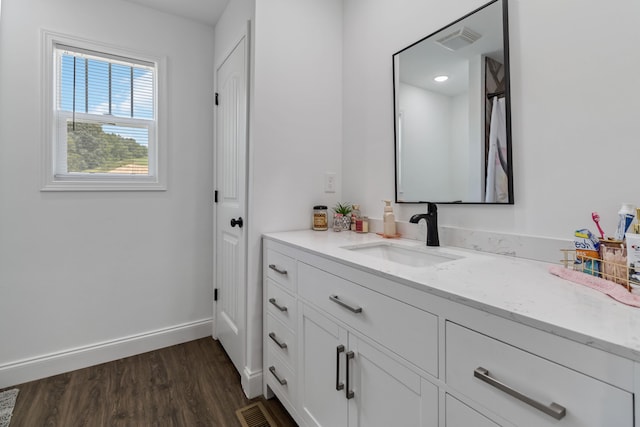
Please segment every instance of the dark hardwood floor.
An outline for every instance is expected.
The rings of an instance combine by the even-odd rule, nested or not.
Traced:
[[[59,426],[64,427],[86,426],[90,427],[111,426],[240,426],[235,410],[260,400],[280,427],[297,426],[276,398],[264,401],[261,397],[250,400],[246,398],[241,388],[239,375],[219,343],[211,338],[203,338],[198,340],[43,379],[14,386],[20,390],[11,421],[11,427]]]

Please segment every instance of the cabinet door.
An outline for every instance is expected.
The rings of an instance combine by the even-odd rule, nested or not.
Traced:
[[[476,427],[498,427],[500,426],[450,395],[448,393],[445,398],[446,412],[446,427],[467,427],[471,426]]]
[[[337,427],[347,426],[347,415],[348,401],[345,395],[345,355],[347,343],[347,332],[331,321],[307,306],[303,305],[300,328],[299,361],[299,405],[302,418],[308,426]]]
[[[438,427],[438,388],[354,334],[349,334],[349,350],[354,353],[354,357],[348,361],[349,369],[348,391],[353,391],[353,397],[349,401],[349,427],[387,427],[392,426],[415,427]]]

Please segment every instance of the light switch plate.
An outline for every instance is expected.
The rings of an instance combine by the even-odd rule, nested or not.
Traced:
[[[334,172],[325,172],[325,190],[324,188],[325,193],[335,193],[336,181],[336,173]]]

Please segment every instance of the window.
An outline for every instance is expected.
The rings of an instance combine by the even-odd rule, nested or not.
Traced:
[[[45,32],[45,83],[46,115],[48,122],[45,138],[45,173],[43,190],[165,190],[161,174],[163,170],[158,160],[164,158],[159,151],[163,147],[158,117],[158,77],[161,72],[162,60],[103,45]]]

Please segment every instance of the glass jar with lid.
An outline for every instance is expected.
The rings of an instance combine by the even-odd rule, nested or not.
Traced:
[[[313,230],[320,231],[324,231],[328,230],[328,214],[326,205],[317,205],[313,207]]]

